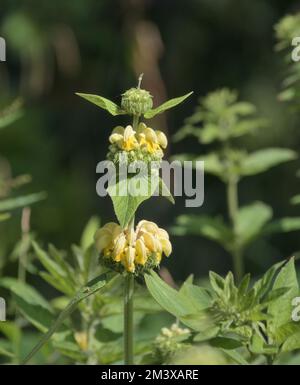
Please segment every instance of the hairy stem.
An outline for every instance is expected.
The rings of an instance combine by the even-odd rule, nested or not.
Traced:
[[[134,361],[133,356],[134,358],[133,345],[133,305],[134,283],[134,274],[128,273],[125,278],[125,282],[124,305],[124,349],[125,357],[124,361],[125,365],[133,365]]]
[[[230,177],[227,186],[227,202],[229,217],[231,221],[233,229],[234,235],[234,242],[232,250],[233,265],[234,273],[236,280],[239,281],[241,280],[244,274],[244,268],[243,253],[238,241],[237,226],[237,217],[239,208],[238,205],[238,181],[236,177]]]

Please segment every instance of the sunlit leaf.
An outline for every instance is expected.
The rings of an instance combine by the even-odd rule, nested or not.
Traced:
[[[97,95],[81,93],[77,93],[75,94],[79,96],[94,104],[103,109],[107,111],[112,115],[115,116],[125,114],[118,105],[111,101],[101,96]]]
[[[177,98],[171,99],[159,106],[145,113],[144,116],[147,119],[153,118],[155,116],[164,112],[165,111],[174,107],[181,103],[191,95],[192,95],[193,92],[191,92],[187,94]]]

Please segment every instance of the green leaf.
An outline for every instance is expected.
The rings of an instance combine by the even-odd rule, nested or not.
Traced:
[[[140,204],[151,197],[157,189],[159,182],[158,176],[154,175],[153,178],[150,178],[142,172],[132,178],[123,178],[115,184],[108,186],[107,191],[111,198],[112,199],[115,213],[121,226],[124,227],[129,223],[136,211]],[[136,185],[141,192],[140,194],[136,189]]]
[[[271,168],[280,164],[297,158],[297,154],[293,151],[289,149],[277,148],[267,148],[269,149],[264,149],[256,151],[246,157],[243,161],[241,167],[241,175],[248,176],[257,174],[266,171]]]
[[[107,276],[104,274],[91,281],[77,293],[73,299],[69,303],[66,308],[62,311],[56,320],[52,325],[47,332],[38,343],[26,357],[21,364],[26,364],[42,347],[46,343],[48,342],[51,337],[59,328],[63,323],[66,318],[75,310],[79,303],[95,293],[104,287],[107,281]]]
[[[39,193],[31,194],[30,195],[7,199],[0,201],[0,211],[7,211],[22,207],[27,206],[45,199],[47,196],[47,194],[43,192]]]
[[[101,96],[97,95],[81,93],[77,93],[75,94],[79,96],[94,104],[103,109],[107,111],[112,115],[115,116],[125,114],[118,105],[111,101]]]
[[[260,334],[256,333],[255,333],[252,338],[250,342],[249,348],[251,352],[255,354],[259,354],[272,355],[277,353],[279,349],[275,346],[266,344],[266,343]]]
[[[190,314],[194,313],[195,311],[194,307],[190,300],[184,294],[177,291],[164,282],[155,272],[151,271],[151,274],[145,274],[145,279],[146,285],[150,293],[153,297],[159,304],[161,306],[170,313],[177,317],[179,317]]]
[[[281,349],[282,352],[289,352],[300,349],[300,331],[296,333],[295,333],[289,337],[287,339],[284,343]]]
[[[3,111],[0,114],[0,129],[1,129],[11,124],[21,117],[23,113],[22,110],[22,103],[23,102],[18,99],[17,99],[8,107]]]
[[[251,277],[250,274],[246,274],[243,278],[238,288],[238,293],[239,297],[242,297],[247,293]]]
[[[98,217],[94,216],[90,218],[83,231],[81,238],[80,245],[83,250],[85,250],[94,243],[94,235],[97,230],[100,226],[100,220]]]
[[[243,346],[241,342],[233,338],[223,337],[218,337],[211,340],[210,343],[211,346],[228,350],[231,350],[236,349]]]
[[[144,118],[148,119],[152,118],[157,115],[164,112],[165,111],[174,107],[181,103],[191,95],[192,95],[193,92],[191,92],[187,94],[180,97],[179,97],[172,99],[169,100],[156,108],[149,111],[144,114]]]
[[[175,204],[175,201],[173,196],[169,190],[169,189],[165,183],[162,178],[159,178],[159,189],[160,195],[164,197],[168,200],[173,204]]]
[[[49,303],[33,288],[28,285],[21,282],[13,278],[2,278],[0,281],[0,286],[5,288],[11,291],[16,302],[18,308],[27,319],[37,328],[43,332],[45,332],[51,323],[53,319],[53,312],[51,307]]]
[[[4,356],[10,358],[14,358],[15,356],[13,352],[11,350],[11,344],[7,342],[9,341],[4,341],[0,340],[0,356]]]
[[[220,349],[235,362],[241,365],[249,365],[249,364],[245,359],[237,350],[234,350]]]
[[[196,311],[201,311],[208,308],[212,305],[212,299],[207,290],[198,286],[185,282],[182,286],[179,291],[181,293],[185,296],[189,298],[189,299],[193,305]]]
[[[254,285],[253,287],[256,293],[258,299],[262,299],[269,291],[270,290],[277,272],[286,262],[285,260],[274,265],[269,269],[267,271],[262,277],[262,278],[257,281]]]
[[[242,207],[239,211],[237,216],[236,225],[236,232],[238,241],[240,245],[245,246],[251,242],[259,236],[266,222],[270,220],[272,216],[272,209],[268,206],[261,202],[255,202],[250,205]]]
[[[55,287],[59,290],[68,295],[74,295],[74,287],[71,282],[68,276],[68,271],[67,271],[48,256],[46,252],[40,248],[40,247],[37,243],[33,241],[32,244],[36,255],[39,260],[42,264],[48,271],[50,274],[41,273],[41,275],[44,279]]]
[[[300,194],[298,195],[297,195],[291,198],[291,204],[296,205],[300,204]]]
[[[183,315],[179,317],[180,321],[193,330],[199,333],[196,338],[197,342],[208,340],[217,336],[219,332],[220,328],[214,321],[213,317],[207,311],[198,312],[193,314],[187,315]]]
[[[216,273],[212,271],[210,271],[209,274],[209,278],[211,286],[217,295],[221,296],[225,287],[225,280],[220,276]]]
[[[215,338],[218,334],[220,329],[218,326],[212,325],[212,326],[207,328],[207,329],[202,330],[201,332],[196,334],[193,340],[195,342],[202,342],[210,340]],[[199,327],[200,323],[197,322],[197,319],[196,321],[196,329],[195,328],[195,327],[191,327],[196,331]],[[190,327],[195,325],[190,323],[189,323],[187,319],[186,320],[187,324],[191,325],[190,326]]]
[[[8,220],[11,216],[9,213],[2,213],[4,214],[0,214],[0,222]]]
[[[271,327],[276,330],[276,329],[290,321],[293,308],[292,305],[292,300],[297,296],[299,292],[299,288],[295,269],[294,258],[291,258],[289,262],[282,268],[275,281],[273,288],[273,290],[281,288],[290,288],[290,290],[275,301],[270,304],[268,309],[268,313],[274,317],[270,322]]]

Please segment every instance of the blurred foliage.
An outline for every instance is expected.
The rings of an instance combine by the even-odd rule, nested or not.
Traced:
[[[80,263],[83,254],[89,255],[88,235],[71,253],[51,247],[46,251],[37,243],[33,251],[32,240],[42,239],[53,243],[64,249],[80,238],[83,225],[96,212],[105,221],[112,216],[112,207],[96,197],[96,163],[105,158],[110,122],[107,117],[89,106],[83,107],[73,93],[81,89],[106,95],[120,103],[119,90],[136,85],[136,73],[144,72],[148,90],[162,102],[193,88],[195,99],[223,86],[238,90],[246,104],[237,102],[242,113],[232,110],[228,114],[231,131],[218,130],[208,104],[198,122],[188,122],[197,136],[188,136],[173,145],[171,152],[176,153],[204,154],[210,168],[205,181],[206,196],[204,205],[179,217],[176,228],[184,237],[173,237],[174,256],[166,263],[175,279],[183,280],[192,270],[197,276],[205,276],[208,270],[227,271],[230,265],[223,250],[198,235],[203,235],[220,243],[230,252],[232,247],[232,227],[223,219],[227,213],[225,194],[221,194],[218,178],[224,181],[224,156],[219,150],[229,136],[236,148],[226,154],[233,173],[241,179],[239,194],[241,206],[238,228],[247,256],[247,269],[258,275],[280,257],[289,255],[299,248],[299,233],[280,234],[299,227],[299,208],[289,206],[289,200],[299,189],[299,181],[294,177],[297,166],[292,162],[253,178],[243,178],[295,157],[293,153],[299,151],[299,116],[290,112],[277,98],[282,66],[280,56],[273,52],[273,26],[285,15],[298,10],[298,2],[260,0],[186,1],[183,8],[181,0],[115,0],[39,1],[1,0],[0,33],[7,41],[7,63],[0,63],[1,105],[8,105],[15,95],[21,95],[25,109],[5,109],[0,118],[0,153],[0,207],[5,199],[0,218],[11,218],[1,224],[0,249],[0,273],[11,278],[3,282],[0,294],[7,298],[9,290],[12,296],[9,306],[9,322],[1,323],[0,353],[2,362],[16,363],[26,356],[74,295],[92,278],[102,271],[87,271]],[[121,286],[116,285],[115,290],[106,289],[83,302],[63,323],[61,327],[32,359],[34,363],[105,362],[119,362],[121,355],[121,306],[118,295]],[[157,345],[150,343],[162,332],[161,328],[174,322],[174,318],[162,313],[140,287],[137,306],[143,305],[138,311],[137,323],[138,339],[137,350],[140,362],[152,360]],[[244,357],[200,341],[167,359],[174,363],[214,363],[243,362]],[[289,39],[298,28],[298,15],[286,17],[276,28],[279,48],[286,55],[287,81],[282,85],[288,96],[298,95],[298,66],[290,62]],[[175,208],[161,201],[145,205],[143,211],[145,217],[170,226],[183,210],[183,200],[178,199]],[[153,126],[175,135],[184,118],[191,114],[191,103],[187,103],[165,121],[154,118]],[[86,332],[90,328],[85,323],[86,309],[96,304],[106,314],[88,339]],[[48,193],[48,199],[33,209],[32,216],[22,207],[30,202],[14,198],[28,194],[31,200],[39,197],[29,193],[42,190]],[[279,363],[300,363],[299,353],[282,352],[282,344],[277,344],[281,351]],[[254,115],[255,110],[271,122],[266,126]],[[225,91],[222,100],[235,99],[237,94]],[[75,274],[67,288],[63,277],[71,272]],[[261,237],[272,233],[272,246]],[[198,126],[208,125],[205,135]],[[98,350],[95,357],[95,346],[103,348],[103,355]],[[272,221],[273,211],[275,218],[286,217],[282,220]],[[36,319],[39,314],[45,315],[45,320]],[[251,222],[251,233],[244,232]],[[274,209],[261,202],[255,200],[267,201]],[[151,308],[145,309],[145,297]],[[175,343],[189,344],[189,339]],[[277,147],[292,148],[284,152]],[[159,351],[165,358],[169,352]],[[259,356],[255,362],[265,363]],[[257,347],[264,349],[259,339]],[[23,191],[14,193],[17,186]],[[254,134],[242,135],[246,130]],[[197,250],[197,255],[191,254],[191,250]],[[1,130],[9,123],[9,129]],[[12,210],[16,204],[20,210]],[[39,271],[41,263],[45,270]]]
[[[222,218],[196,215],[183,215],[177,218],[177,223],[172,232],[177,235],[195,234],[204,236],[219,243],[232,255],[234,273],[239,281],[245,272],[244,261],[244,251],[251,243],[261,236],[278,232],[286,232],[294,230],[300,230],[300,218],[285,218],[271,222],[272,214],[272,208],[261,202],[255,202],[239,208],[239,183],[243,177],[256,175],[280,164],[297,158],[297,154],[290,149],[276,148],[260,149],[250,153],[243,149],[236,139],[247,134],[254,135],[257,130],[265,128],[267,122],[254,116],[256,109],[252,103],[238,101],[237,92],[223,89],[211,93],[199,101],[199,105],[192,116],[185,121],[185,125],[176,133],[174,140],[181,140],[189,135],[197,138],[199,143],[207,145],[217,143],[216,150],[209,147],[210,153],[203,155],[182,154],[174,155],[174,159],[185,160],[204,161],[204,171],[219,178],[226,185],[226,193],[228,214],[231,224],[226,224]],[[192,163],[197,169],[197,162]]]
[[[279,95],[279,99],[282,101],[294,101],[299,100],[299,92],[300,70],[300,65],[299,61],[294,61],[292,55],[292,50],[295,49],[295,45],[293,46],[293,41],[295,37],[300,37],[300,13],[293,15],[288,15],[281,19],[280,22],[275,25],[275,29],[277,41],[278,41],[275,47],[277,51],[283,51],[285,56],[284,55],[284,60],[286,65],[286,69],[287,75],[282,84],[283,90]]]

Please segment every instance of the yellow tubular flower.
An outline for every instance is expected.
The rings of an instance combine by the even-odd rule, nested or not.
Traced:
[[[98,251],[105,259],[121,265],[128,272],[135,273],[138,267],[148,269],[155,267],[160,263],[163,253],[168,257],[173,249],[170,242],[168,233],[164,230],[160,228],[153,222],[142,220],[137,225],[135,230],[131,228],[122,230],[118,224],[114,223],[109,223],[97,231],[95,235],[95,244]]]
[[[161,131],[157,130],[154,132],[156,132],[157,140],[158,140],[158,144],[164,149],[167,147],[168,143],[166,135]]]
[[[140,123],[136,132],[130,125],[125,128],[121,126],[116,126],[109,138],[110,143],[117,146],[120,150],[127,151],[138,149],[145,151],[150,154],[157,154],[163,155],[162,150],[167,147],[168,143],[166,136],[163,132],[158,130],[154,130],[146,125],[145,123]]]
[[[133,130],[132,126],[128,125],[125,129],[121,126],[117,126],[113,131],[109,138],[109,140],[111,144],[115,144],[122,150],[126,151],[130,151],[138,147],[138,142],[135,135],[137,133]]]

